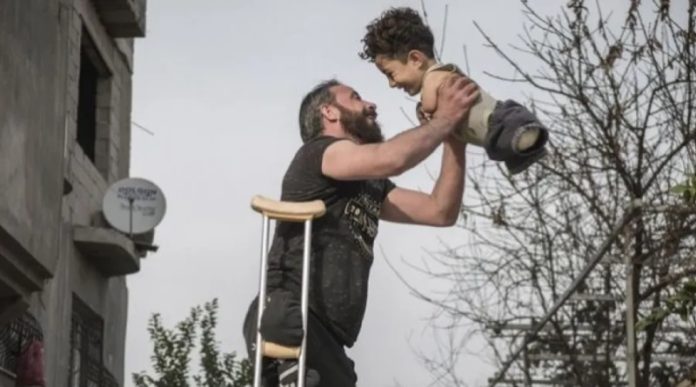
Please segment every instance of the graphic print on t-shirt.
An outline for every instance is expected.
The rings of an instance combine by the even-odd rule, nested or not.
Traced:
[[[375,195],[371,193],[373,187],[366,183],[358,194],[347,202],[344,211],[344,217],[347,218],[349,227],[356,243],[361,247],[361,251],[368,256],[372,256],[372,246],[377,234],[379,215],[381,207],[381,203],[376,200]]]

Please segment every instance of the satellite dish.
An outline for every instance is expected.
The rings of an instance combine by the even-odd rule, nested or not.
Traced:
[[[116,182],[110,186],[104,196],[102,205],[104,215],[108,223],[114,228],[130,235],[145,233],[155,228],[162,220],[166,211],[166,200],[160,188],[148,180],[140,178],[127,178]]]

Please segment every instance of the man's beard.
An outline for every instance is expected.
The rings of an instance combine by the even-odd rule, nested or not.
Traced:
[[[384,141],[384,138],[379,125],[376,121],[370,122],[369,119],[370,114],[369,110],[365,109],[359,112],[354,112],[347,109],[340,105],[336,104],[337,109],[341,112],[341,116],[340,121],[345,131],[361,143],[365,144],[372,143],[378,143]]]

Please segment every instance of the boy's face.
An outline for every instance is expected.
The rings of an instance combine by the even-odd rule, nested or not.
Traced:
[[[422,80],[425,73],[424,63],[419,59],[409,54],[404,61],[381,54],[375,56],[375,64],[380,71],[387,77],[390,87],[396,87],[402,89],[408,94],[412,96],[419,93],[422,85]]]

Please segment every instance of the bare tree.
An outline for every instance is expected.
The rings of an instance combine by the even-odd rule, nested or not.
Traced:
[[[692,206],[669,190],[694,175],[696,152],[696,0],[639,2],[630,0],[625,14],[604,14],[600,3],[571,0],[553,17],[543,16],[522,0],[527,23],[519,46],[504,50],[479,29],[493,49],[515,70],[515,77],[489,76],[529,85],[537,91],[528,103],[551,129],[550,156],[520,176],[511,177],[488,162],[469,169],[467,189],[474,192],[475,200],[462,204],[463,224],[471,238],[434,256],[441,269],[421,268],[428,274],[448,283],[447,293],[417,294],[437,307],[438,322],[445,321],[445,352],[425,359],[443,386],[464,385],[455,361],[463,349],[460,339],[478,333],[485,336],[493,358],[502,363],[574,280],[613,229],[629,203],[639,200],[643,204],[635,220],[626,226],[598,267],[580,284],[573,296],[538,334],[527,338],[530,343],[503,380],[515,385],[533,385],[539,378],[562,385],[603,386],[618,385],[626,381],[626,281],[634,288],[638,321],[649,315],[696,273],[696,218]],[[683,320],[666,312],[644,325],[637,338],[638,386],[673,386],[696,362],[696,319],[688,312]],[[538,68],[521,67],[515,56],[524,54],[538,60]]]

